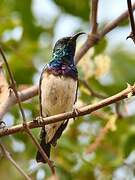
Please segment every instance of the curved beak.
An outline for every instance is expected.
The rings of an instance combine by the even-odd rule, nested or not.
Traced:
[[[80,35],[85,34],[87,33],[84,32],[80,32],[76,34],[71,37],[70,41],[76,41],[76,40]]]

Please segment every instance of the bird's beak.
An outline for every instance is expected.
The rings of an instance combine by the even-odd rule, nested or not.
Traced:
[[[80,35],[85,34],[87,33],[81,32],[80,32],[76,34],[71,37],[70,42],[72,41],[76,41],[76,40]]]

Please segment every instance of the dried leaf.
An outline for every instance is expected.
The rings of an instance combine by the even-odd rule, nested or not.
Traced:
[[[0,106],[6,101],[9,95],[9,87],[4,74],[2,69],[2,65],[0,63]]]

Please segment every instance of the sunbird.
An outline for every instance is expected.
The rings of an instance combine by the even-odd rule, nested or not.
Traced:
[[[74,57],[76,48],[76,41],[79,36],[86,33],[80,32],[72,36],[62,38],[57,41],[54,47],[52,55],[52,59],[49,63],[45,65],[41,74],[39,85],[39,91],[40,111],[41,117],[46,117],[74,110],[74,105],[76,101],[78,85],[78,73],[77,68],[74,61]],[[40,144],[47,156],[50,158],[50,154],[51,146],[56,146],[58,140],[62,134],[68,123],[68,119],[63,121],[62,121],[51,124],[46,125],[42,128],[40,136],[41,141]],[[38,150],[36,157],[36,161],[39,162],[46,163],[46,162]]]

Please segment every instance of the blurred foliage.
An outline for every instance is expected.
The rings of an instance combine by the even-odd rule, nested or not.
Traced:
[[[102,52],[106,49],[107,45],[107,41],[104,37],[103,40],[102,38],[100,42],[99,40],[99,43],[95,45],[94,50],[94,52],[93,59],[95,55],[96,56],[102,53],[104,53]]]
[[[70,0],[66,1],[60,0],[54,0],[56,4],[60,6],[62,9],[63,10],[68,13],[81,18],[86,21],[90,20],[89,19],[89,14],[90,10],[89,5],[89,0],[83,0],[85,1],[79,0],[73,0],[75,1]]]
[[[52,150],[52,158],[55,162],[57,172],[61,180],[86,180],[90,179],[93,180],[112,179],[117,180],[118,178],[117,171],[118,173],[120,168],[127,179],[130,174],[126,172],[125,167],[130,168],[131,172],[134,172],[135,157],[135,141],[135,121],[134,98],[125,102],[123,100],[120,107],[120,112],[124,117],[116,119],[116,130],[108,132],[103,141],[96,151],[90,154],[86,154],[85,152],[88,147],[95,139],[99,133],[102,127],[104,127],[108,119],[115,114],[115,109],[114,105],[102,109],[103,116],[89,115],[82,117],[76,118],[76,120],[69,123],[69,126],[59,141],[57,147]],[[13,72],[19,88],[26,88],[38,82],[40,72],[43,66],[51,57],[52,43],[59,18],[63,16],[64,12],[82,19],[85,22],[84,25],[80,24],[79,30],[88,27],[89,13],[89,0],[76,0],[72,1],[54,0],[53,3],[56,3],[57,8],[61,9],[60,13],[48,21],[41,23],[35,14],[32,7],[34,1],[30,0],[25,0],[21,1],[17,0],[0,0],[0,38],[6,54],[9,63]],[[78,66],[80,77],[85,79],[88,83],[95,91],[108,96],[115,94],[125,88],[127,83],[133,84],[135,80],[135,54],[130,52],[122,46],[124,45],[111,47],[108,52],[107,47],[109,42],[108,38],[104,38],[82,58]],[[23,133],[18,133],[12,136],[4,137],[3,140],[13,157],[22,168],[34,179],[44,179],[44,175],[46,177],[50,176],[50,171],[47,165],[38,165],[35,160],[36,148],[28,137]],[[16,170],[5,158],[1,156],[0,167],[0,179],[9,179],[9,173],[10,175],[10,179],[23,179]],[[23,104],[27,119],[31,120],[39,114],[38,97],[35,97]],[[90,92],[81,84],[79,88],[78,97],[78,105],[92,104],[100,100],[96,97],[90,96]],[[10,110],[10,112],[4,117],[5,123],[17,124],[22,121],[17,105]],[[31,130],[38,139],[39,133],[39,129]],[[128,25],[127,20],[120,24],[122,28]],[[106,23],[102,22],[101,27]],[[125,161],[130,163],[125,165]],[[108,118],[103,118],[107,116]]]

